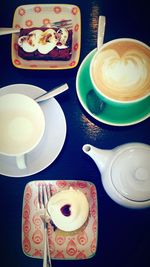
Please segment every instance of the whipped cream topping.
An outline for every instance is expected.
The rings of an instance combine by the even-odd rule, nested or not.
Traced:
[[[68,30],[65,28],[59,28],[57,31],[51,28],[48,29],[44,31],[37,29],[39,30],[34,30],[29,33],[28,35],[22,36],[18,39],[18,45],[26,52],[33,52],[37,50],[42,54],[46,54],[48,53],[56,47],[59,49],[62,49],[67,48],[66,41],[67,43],[68,37]]]
[[[63,190],[57,193],[51,197],[49,201],[47,206],[47,210],[54,224],[60,229],[64,231],[73,231],[80,228],[85,222],[87,220],[89,212],[89,204],[86,197],[83,192],[79,190],[75,190],[71,187],[67,190]]]

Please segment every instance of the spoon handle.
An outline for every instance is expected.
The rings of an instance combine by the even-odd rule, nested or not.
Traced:
[[[0,28],[0,35],[3,35],[15,33],[19,33],[20,31],[20,29],[18,28]]]
[[[103,44],[104,37],[105,31],[106,17],[104,16],[99,16],[98,27],[98,33],[97,42],[97,46],[98,50],[100,49]]]
[[[66,83],[62,85],[56,88],[55,88],[49,92],[47,94],[47,92],[41,96],[37,97],[39,98],[33,99],[37,102],[40,102],[51,98],[67,90],[68,88],[69,90],[68,84]]]

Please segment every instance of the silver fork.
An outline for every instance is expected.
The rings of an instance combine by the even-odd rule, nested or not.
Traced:
[[[54,27],[58,28],[60,27],[64,27],[68,29],[71,29],[72,27],[72,22],[69,18],[68,20],[63,20],[51,23],[52,24],[46,24],[41,26],[44,27]],[[5,35],[14,33],[18,33],[20,32],[20,28],[0,28],[0,35]]]
[[[57,28],[64,27],[68,29],[71,29],[72,27],[72,20],[70,19],[65,19],[67,20],[63,20],[56,22],[54,22],[50,24],[50,27],[56,27]]]
[[[50,254],[50,252],[48,248],[48,234],[47,230],[48,228],[48,224],[49,218],[47,217],[46,206],[50,197],[51,197],[50,185],[46,184],[44,184],[40,183],[39,185],[38,183],[38,199],[39,209],[40,209],[42,214],[41,217],[43,221],[44,225],[44,248],[43,263],[43,267],[52,267],[51,259]]]

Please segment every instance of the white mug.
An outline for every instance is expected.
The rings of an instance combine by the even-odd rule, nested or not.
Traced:
[[[39,104],[34,100],[28,96],[21,94],[11,93],[13,94],[7,94],[0,97],[0,153],[7,156],[12,156],[16,157],[16,162],[19,169],[23,169],[27,168],[25,160],[25,154],[30,152],[32,150],[38,145],[42,138],[44,133],[45,127],[45,118],[42,110]]]

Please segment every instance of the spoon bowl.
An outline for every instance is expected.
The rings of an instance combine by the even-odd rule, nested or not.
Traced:
[[[87,104],[89,109],[92,113],[96,115],[100,114],[103,110],[105,106],[105,103],[97,97],[97,96],[93,89],[91,89],[88,93],[86,97]]]

